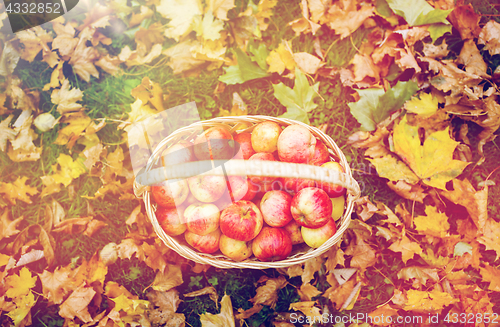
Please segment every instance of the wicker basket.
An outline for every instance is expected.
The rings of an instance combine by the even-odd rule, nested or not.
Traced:
[[[167,246],[186,258],[202,264],[206,264],[221,268],[248,268],[255,269],[282,268],[302,263],[312,258],[319,256],[341,240],[343,234],[350,224],[354,202],[360,195],[360,189],[358,183],[354,180],[349,166],[343,153],[330,137],[318,129],[303,123],[289,119],[261,116],[238,116],[236,117],[221,117],[195,123],[177,130],[160,142],[153,152],[145,169],[145,173],[137,177],[134,186],[135,195],[144,200],[147,213],[155,231],[159,237]],[[239,132],[250,132],[255,125],[264,121],[272,121],[284,126],[299,124],[305,127],[326,145],[333,159],[341,164],[345,170],[345,174],[317,166],[280,162],[249,160],[238,160],[232,159],[224,164],[227,175],[246,175],[276,177],[298,177],[342,185],[347,189],[346,203],[343,217],[340,220],[336,234],[318,248],[313,249],[304,244],[295,245],[291,255],[286,259],[281,261],[267,262],[260,261],[253,256],[245,261],[236,262],[221,254],[206,254],[197,252],[186,243],[183,237],[172,237],[166,234],[160,226],[155,215],[156,205],[152,203],[150,187],[143,185],[149,185],[169,179],[180,178],[187,178],[199,174],[222,175],[222,169],[205,172],[203,162],[194,162],[171,167],[154,168],[154,162],[157,162],[163,151],[180,140],[194,140],[201,129],[205,129],[221,124]],[[193,174],[196,170],[200,173]]]

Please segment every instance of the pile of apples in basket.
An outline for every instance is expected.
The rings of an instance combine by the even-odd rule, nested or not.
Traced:
[[[226,256],[235,261],[242,261],[253,255],[261,261],[278,261],[286,259],[291,253],[294,245],[305,243],[312,248],[317,248],[335,234],[337,229],[336,222],[343,216],[346,190],[342,186],[298,178],[280,178],[272,177],[199,175],[171,183],[167,181],[152,186],[151,193],[157,205],[155,214],[159,224],[168,236],[183,237],[189,245],[201,253],[215,254],[219,250]],[[332,159],[325,144],[314,136],[306,127],[296,124],[284,128],[275,122],[265,121],[256,125],[251,132],[232,133],[222,125],[209,128],[194,139],[194,143],[182,140],[166,149],[165,153],[176,153],[168,164],[172,164],[225,157],[229,143],[239,145],[238,153],[234,158],[249,160],[278,161],[315,165],[343,172],[343,167]],[[227,140],[218,143],[213,140]]]

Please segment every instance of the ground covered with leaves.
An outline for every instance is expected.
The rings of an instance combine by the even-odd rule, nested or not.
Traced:
[[[110,0],[81,2],[72,12],[47,24],[13,34],[8,32],[6,13],[2,14],[0,75],[0,322],[1,326],[308,326],[403,326],[447,325],[488,326],[500,323],[500,188],[498,129],[500,125],[499,89],[500,41],[499,7],[492,1],[472,1],[325,0],[279,1],[273,0],[186,0]],[[129,153],[128,127],[152,114],[195,100],[201,118],[258,114],[291,118],[314,125],[331,136],[343,151],[363,192],[357,201],[351,223],[342,241],[323,255],[287,269],[247,270],[221,270],[186,260],[160,242],[149,221],[143,204],[133,193],[134,176]]]

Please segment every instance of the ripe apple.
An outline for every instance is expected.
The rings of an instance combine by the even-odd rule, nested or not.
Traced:
[[[317,183],[313,180],[298,178],[283,178],[283,186],[285,191],[292,193],[296,193],[302,189],[308,187],[315,187]]]
[[[308,163],[312,165],[320,166],[330,160],[330,155],[327,148],[323,142],[318,140],[316,142],[314,154],[312,158]]]
[[[219,221],[220,213],[218,207],[214,204],[197,203],[199,204],[193,204],[187,207],[184,212],[184,216],[187,226],[187,230],[193,233],[203,236],[208,234],[218,229],[219,227]]]
[[[283,130],[278,139],[278,155],[280,160],[285,162],[300,163],[307,163],[312,160],[315,152],[316,139],[312,133],[305,127],[297,124],[298,125],[290,125]]]
[[[226,190],[227,185],[224,176],[210,175],[199,175],[188,178],[187,182],[192,193],[195,198],[199,201],[209,203],[217,201],[223,195]]]
[[[324,183],[319,183],[318,187],[324,190],[329,196],[330,197],[337,197],[345,194],[347,190],[343,187],[339,185],[332,184],[326,183],[322,182]],[[327,162],[320,166],[322,167],[338,171],[343,173],[345,172],[342,166],[337,162]]]
[[[258,152],[272,153],[277,150],[277,145],[279,136],[282,130],[280,125],[274,122],[269,121],[265,121],[260,123],[256,125],[251,134],[251,141],[253,149]]]
[[[346,196],[342,195],[334,198],[331,198],[332,206],[332,219],[336,221],[341,218],[344,212],[345,201],[345,197]]]
[[[255,160],[272,161],[276,161],[275,157],[270,153],[266,153],[260,152],[253,155],[248,159],[251,160]],[[273,182],[278,178],[274,177],[266,177],[254,176],[250,176],[250,179],[252,183],[257,184],[264,184],[264,183],[268,184]]]
[[[185,233],[185,239],[187,243],[200,252],[209,254],[216,252],[219,248],[219,241],[221,234],[220,228],[208,234],[203,236],[187,231]]]
[[[174,207],[170,208],[159,206],[158,207],[155,214],[159,224],[168,236],[175,236],[180,235],[185,232],[187,227],[183,215],[183,209]]]
[[[164,207],[169,207],[169,208],[181,205],[187,198],[189,193],[189,189],[188,184],[186,180],[169,180],[153,185],[151,189],[152,195],[157,204]]]
[[[315,229],[311,229],[306,227],[301,227],[301,233],[305,243],[312,248],[318,248],[334,235],[336,233],[337,229],[334,219],[329,219],[326,224],[321,227]]]
[[[268,192],[271,191],[275,190],[279,191],[284,190],[283,182],[283,178],[276,178],[273,182],[269,183],[254,184],[256,187],[256,197],[261,198]]]
[[[163,152],[163,158],[165,166],[170,166],[184,163],[194,161],[195,157],[193,151],[193,144],[188,141],[182,140],[177,143],[171,146]]]
[[[220,217],[220,228],[223,234],[236,240],[243,241],[249,241],[256,237],[261,230],[263,225],[263,219],[260,211],[254,203],[246,200],[241,200],[233,203],[224,209]]]
[[[262,199],[260,205],[261,212],[264,220],[269,226],[274,227],[282,227],[289,223],[293,219],[291,213],[291,209],[290,209],[292,198],[287,192],[279,190],[274,191],[270,191],[265,194]]]
[[[221,126],[215,126],[206,130],[195,139],[194,146],[194,154],[198,160],[221,160],[234,158],[233,157],[235,153],[233,137],[227,129]]]
[[[304,240],[301,233],[301,226],[297,224],[298,223],[294,220],[293,220],[283,227],[289,234],[293,245],[304,243]]]
[[[293,197],[291,205],[291,212],[294,219],[299,225],[310,228],[318,228],[326,224],[329,219],[331,219],[332,211],[332,203],[326,192],[316,187],[309,187],[301,190]]]
[[[230,238],[223,234],[220,236],[219,245],[220,251],[225,255],[231,259],[235,261],[242,261],[248,258],[252,255],[252,251],[251,242],[246,242],[237,240]]]
[[[250,133],[242,132],[242,133],[234,135],[234,141],[238,143],[242,152],[244,160],[248,160],[252,155],[256,153],[252,146],[251,139],[251,135]]]
[[[227,181],[229,193],[233,201],[246,200],[252,200],[257,193],[258,189],[257,190],[258,185],[255,184],[250,181],[249,178],[242,176],[229,176]]]
[[[283,228],[271,227],[264,227],[262,230],[252,242],[252,252],[260,261],[277,261],[286,259],[290,255],[292,248],[292,241],[289,234]]]

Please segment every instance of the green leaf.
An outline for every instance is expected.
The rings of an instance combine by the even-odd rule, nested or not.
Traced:
[[[235,50],[238,62],[238,65],[225,68],[226,74],[220,77],[219,76],[219,80],[229,85],[236,84],[240,84],[250,80],[256,79],[268,76],[269,74],[257,64],[245,53],[241,49],[237,48]]]
[[[360,97],[360,101],[353,103],[349,103],[348,105],[352,114],[362,126],[363,129],[370,131],[375,130],[375,125],[386,119],[393,112],[401,108],[404,103],[418,90],[418,84],[412,81],[407,82],[399,82],[392,88],[386,92],[382,89],[371,89],[357,90]]]
[[[274,90],[274,95],[280,102],[283,105],[287,108],[287,113],[279,117],[294,119],[306,123],[310,123],[307,114],[318,106],[313,100],[320,95],[318,95],[319,82],[311,86],[310,86],[306,76],[296,67],[295,74],[295,84],[293,89],[290,88],[282,83],[273,86]]]
[[[248,52],[249,52],[254,56],[250,59],[255,62],[259,65],[260,68],[267,72],[269,66],[268,65],[266,61],[267,58],[270,52],[269,51],[265,45],[266,44],[260,43],[257,48],[257,46],[254,41],[254,39],[251,39],[248,43],[247,48]]]
[[[395,14],[402,16],[410,26],[416,26],[437,23],[449,24],[446,18],[453,9],[447,10],[435,9],[424,0],[414,0],[410,1],[406,0],[386,0],[389,6]]]
[[[438,23],[429,26],[428,30],[430,33],[431,38],[433,43],[439,38],[445,34],[452,31],[452,26],[448,24]]]

